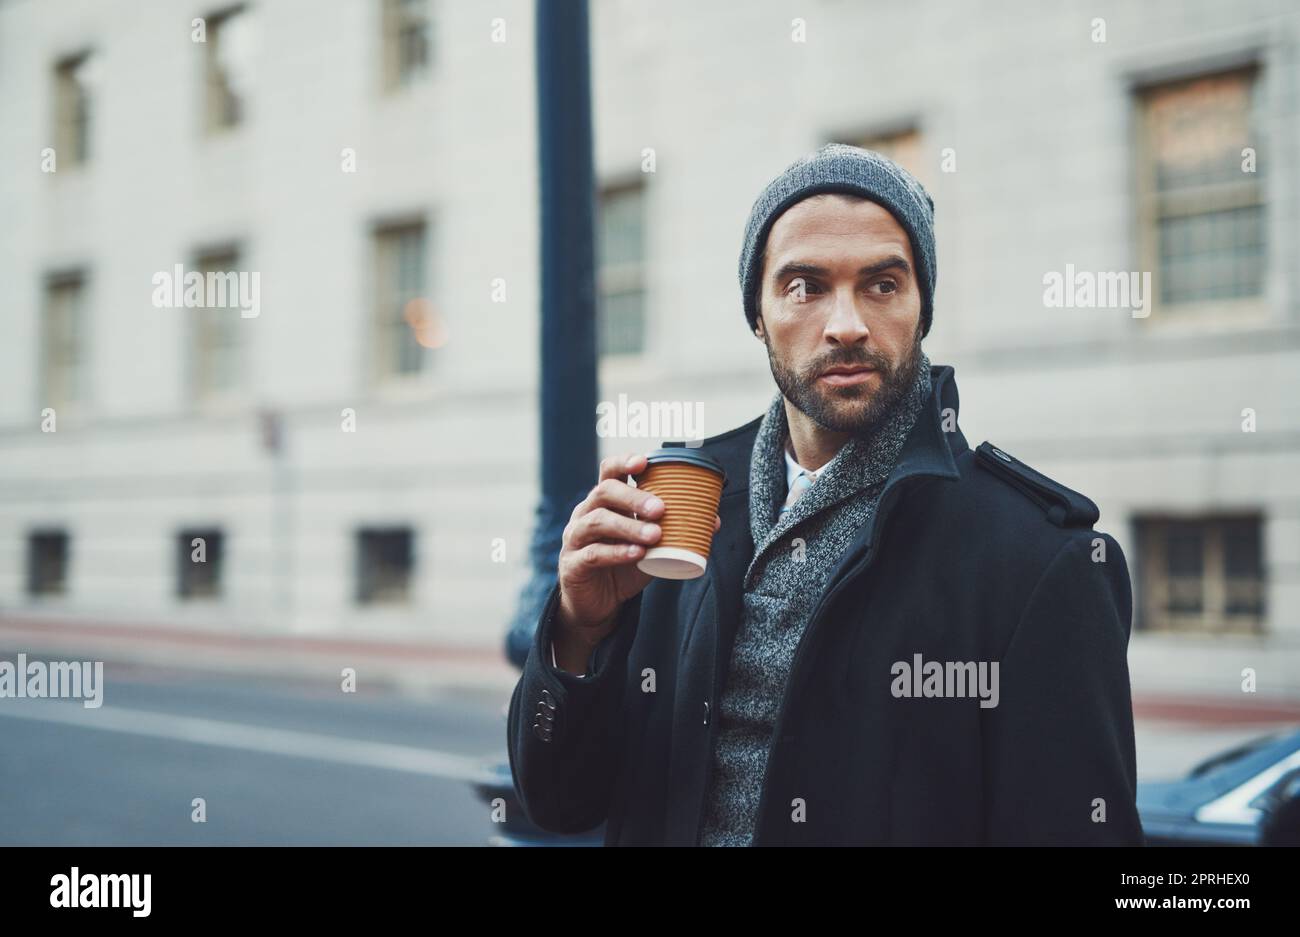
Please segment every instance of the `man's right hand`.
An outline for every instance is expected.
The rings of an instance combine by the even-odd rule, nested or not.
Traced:
[[[653,577],[640,571],[635,565],[662,536],[659,523],[666,508],[661,500],[628,484],[627,477],[646,470],[645,454],[630,454],[602,460],[598,483],[575,508],[564,531],[558,569],[560,600],[553,640],[558,665],[569,673],[584,673],[592,648],[616,628],[619,606],[642,591]],[[715,533],[721,521],[715,517]]]

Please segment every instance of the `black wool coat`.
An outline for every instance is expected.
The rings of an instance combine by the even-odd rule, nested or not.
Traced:
[[[1141,844],[1142,834],[1135,806],[1135,747],[1126,652],[1131,620],[1131,588],[1124,555],[1112,537],[1091,529],[1099,516],[1094,504],[987,443],[972,451],[955,422],[959,399],[951,367],[935,367],[934,390],[883,490],[878,510],[836,564],[796,651],[770,746],[754,845]],[[559,589],[552,590],[508,712],[508,747],[516,792],[532,822],[547,830],[574,833],[606,823],[607,845],[697,845],[708,787],[717,711],[742,610],[742,578],[753,553],[748,514],[749,461],[759,421],[705,441],[701,449],[721,461],[728,475],[719,510],[722,521],[705,576],[689,581],[657,580],[623,605],[617,629],[594,650],[588,675],[580,677],[552,668],[548,649]],[[934,662],[950,672],[965,663],[997,663],[997,704],[983,707],[973,687],[908,679],[900,666]]]

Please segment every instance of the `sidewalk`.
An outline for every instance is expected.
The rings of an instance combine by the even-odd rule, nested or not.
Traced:
[[[148,665],[217,673],[341,680],[344,667],[356,670],[358,684],[385,684],[416,695],[440,691],[462,691],[508,698],[520,675],[499,649],[340,637],[234,634],[183,627],[54,621],[0,616],[0,656],[16,654],[88,657],[107,662]]]
[[[185,627],[60,621],[0,616],[0,656],[18,653],[90,657],[108,662],[151,665],[223,673],[339,680],[344,667],[355,668],[359,682],[384,684],[415,694],[457,690],[507,699],[517,681],[519,672],[505,660],[501,649],[337,637],[233,634]],[[1300,725],[1300,699],[1164,689],[1145,691],[1135,684],[1133,695],[1134,716],[1140,722],[1224,729]]]

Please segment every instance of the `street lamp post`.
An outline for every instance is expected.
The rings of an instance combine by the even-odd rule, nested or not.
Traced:
[[[525,661],[543,603],[554,584],[563,529],[573,508],[594,483],[598,450],[594,424],[597,392],[595,308],[594,183],[587,0],[538,0],[535,6],[541,265],[540,398],[541,497],[530,547],[531,575],[523,590],[506,639],[507,656],[519,667]]]

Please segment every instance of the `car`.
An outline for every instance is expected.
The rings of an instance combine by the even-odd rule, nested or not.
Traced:
[[[1138,784],[1137,805],[1148,845],[1218,845],[1223,846],[1300,845],[1300,730],[1291,729],[1257,738],[1213,756],[1196,765],[1184,778],[1175,781],[1143,782]]]

